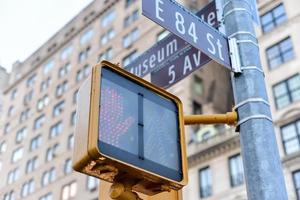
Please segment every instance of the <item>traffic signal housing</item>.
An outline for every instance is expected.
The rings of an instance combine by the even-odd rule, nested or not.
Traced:
[[[92,73],[83,84],[80,89],[78,94],[77,109],[77,116],[75,132],[75,141],[73,159],[73,166],[74,170],[96,177],[109,182],[124,182],[129,180],[133,190],[139,192],[149,195],[153,195],[171,189],[178,190],[187,184],[187,162],[185,142],[184,127],[183,110],[181,101],[175,96],[134,75],[107,61],[103,61],[92,68]]]

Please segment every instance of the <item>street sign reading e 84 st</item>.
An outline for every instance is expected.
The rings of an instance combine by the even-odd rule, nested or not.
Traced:
[[[206,23],[200,18],[196,16],[172,0],[142,0],[142,11],[144,15],[158,24],[175,34],[195,47],[217,62],[231,70],[230,57],[227,38],[221,33]]]
[[[181,101],[176,97],[169,93],[128,72],[113,64],[103,60],[101,63],[93,67],[92,74],[83,84],[78,95],[77,118],[76,122],[74,151],[73,162],[73,168],[77,171],[100,178],[100,179],[111,182],[122,179],[131,179],[134,183],[133,190],[150,195],[163,192],[163,188],[168,188],[178,190],[187,184],[187,162],[185,146],[183,113]]]

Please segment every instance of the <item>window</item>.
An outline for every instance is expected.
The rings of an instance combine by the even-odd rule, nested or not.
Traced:
[[[83,68],[84,76],[86,77],[90,74],[91,68],[90,69],[89,65],[85,65]]]
[[[78,60],[80,63],[84,61],[88,58],[91,48],[88,46],[88,47],[79,53]]]
[[[68,149],[73,149],[74,145],[74,136],[72,133],[70,136],[69,134],[68,141],[68,145],[67,143]]]
[[[10,124],[8,123],[6,123],[4,127],[4,134],[6,134],[10,132],[11,130]]]
[[[102,46],[103,45],[107,44],[110,40],[114,38],[115,34],[115,33],[114,29],[110,29],[109,31],[108,29],[108,32],[101,36],[100,42]]]
[[[50,86],[51,82],[51,78],[49,76],[47,79],[41,82],[40,91],[43,92],[44,91]]]
[[[123,59],[123,65],[124,67],[129,65],[136,57],[137,59],[138,54],[137,56],[137,51],[135,50],[129,54],[125,57]]]
[[[77,99],[78,93],[79,90],[77,89],[73,94],[73,103],[76,104],[77,103]]]
[[[41,115],[37,118],[35,119],[34,124],[34,129],[38,129],[42,127],[45,121],[45,115],[43,114]]]
[[[62,113],[64,109],[65,101],[63,101],[65,100],[61,101],[55,105],[53,109],[53,114],[52,112],[53,116],[53,117],[57,117],[58,116]]]
[[[64,186],[63,186],[61,195],[61,199],[63,200],[67,200],[72,198],[75,197],[75,196],[77,192],[77,183],[74,181],[70,183]]]
[[[11,94],[11,100],[14,100],[16,98],[17,94],[17,89],[14,89]]]
[[[196,95],[200,96],[203,95],[203,82],[201,78],[197,76],[194,76],[194,80],[193,89],[196,94]]]
[[[139,11],[137,10],[134,11],[124,19],[123,25],[125,29],[127,27],[138,19],[139,15]]]
[[[54,60],[49,61],[47,64],[44,65],[43,70],[44,74],[48,74],[49,72],[50,71],[51,71],[54,66],[55,62],[54,64]]]
[[[60,68],[58,72],[58,77],[60,78],[66,75],[70,72],[71,68],[71,64],[70,63],[66,63],[64,66],[60,67]]]
[[[82,80],[83,76],[83,71],[81,69],[77,71],[76,78],[77,83],[78,82]]]
[[[27,120],[30,116],[30,110],[28,107],[27,109],[21,112],[19,122],[22,123]]]
[[[98,62],[102,61],[103,60],[111,60],[113,57],[113,51],[111,47],[107,49],[106,50],[106,51],[100,54],[98,58]]]
[[[130,33],[126,34],[123,38],[123,47],[126,48],[127,48],[133,44],[139,37],[139,30],[140,29],[137,28],[133,29]]]
[[[63,93],[65,93],[67,91],[68,87],[68,82],[66,81],[62,82],[64,83],[59,84],[56,88],[56,97],[59,97],[63,95]]]
[[[59,145],[60,144],[56,144],[51,147],[47,149],[46,156],[46,162],[50,161],[54,159],[56,157]]]
[[[44,96],[40,99],[38,100],[37,105],[37,110],[40,111],[49,104],[49,99],[47,95]]]
[[[43,136],[39,135],[35,137],[31,140],[30,145],[30,151],[32,151],[38,148],[42,143],[42,137]]]
[[[293,59],[294,57],[293,45],[291,40],[289,36],[288,38],[287,38],[272,46],[267,49],[266,51],[269,67],[270,69],[274,69],[281,65],[282,64]]]
[[[273,92],[275,100],[276,108],[279,109],[280,109],[292,103],[293,102],[300,100],[300,75],[298,74],[291,77],[286,80],[279,83],[274,86],[273,87]]]
[[[34,85],[36,78],[36,74],[31,75],[27,80],[26,85],[28,87],[32,87]]]
[[[25,105],[28,105],[31,100],[32,100],[33,94],[33,90],[29,91],[24,97],[24,100],[23,101]]]
[[[14,169],[10,171],[9,171],[7,179],[7,183],[10,184],[18,180],[20,176],[20,172],[19,168],[16,168]]]
[[[115,20],[116,16],[116,12],[115,10],[111,10],[109,11],[102,17],[101,21],[101,25],[102,27],[106,27],[111,24],[113,24],[111,23]]]
[[[64,173],[67,174],[71,173],[72,171],[72,161],[69,157],[69,159],[65,160],[64,167]]]
[[[44,195],[39,198],[39,200],[53,200],[53,196],[52,193],[48,193]]]
[[[27,161],[26,166],[25,172],[28,173],[30,173],[36,170],[37,168],[37,156],[36,156],[31,159]]]
[[[12,156],[12,163],[14,163],[20,160],[23,156],[24,151],[23,147],[21,147],[17,148],[17,149],[13,151]]]
[[[73,127],[75,125],[76,121],[76,111],[73,111],[71,115],[71,123],[70,123]]]
[[[53,167],[49,170],[44,172],[42,176],[41,184],[42,186],[46,186],[55,181],[56,177],[56,171],[54,167]]]
[[[209,167],[198,170],[200,171],[199,172],[199,178],[200,192],[200,196],[201,198],[205,198],[211,196],[212,194],[212,182],[211,171]]]
[[[89,42],[90,42],[90,41],[92,38],[93,34],[93,30],[91,29],[87,31],[81,36],[80,40],[80,44],[84,45],[85,44]]]
[[[281,131],[283,146],[286,154],[290,154],[296,152],[298,152],[300,149],[300,120],[296,120],[298,121],[293,122],[282,127],[281,126]]]
[[[26,182],[22,185],[21,192],[21,197],[26,197],[30,194],[34,192],[34,181],[35,180],[31,179],[27,182]]]
[[[71,54],[73,49],[74,48],[70,45],[66,47],[62,50],[61,55],[61,60],[66,60]]]
[[[285,11],[283,4],[280,4],[280,5],[274,8],[273,9],[262,16],[261,17],[261,24],[263,32],[265,33],[269,32],[287,20],[286,14]]]
[[[7,143],[4,141],[0,143],[0,154],[5,153],[7,149]]]
[[[202,108],[201,104],[197,103],[199,102],[193,101],[193,114],[202,114]]]
[[[23,139],[25,139],[27,135],[27,128],[25,127],[17,131],[16,136],[16,143],[19,143],[23,141]]]
[[[170,32],[166,30],[164,30],[158,34],[157,37],[157,42],[160,41],[169,35]]]
[[[87,179],[87,189],[90,191],[95,191],[98,187],[99,186],[99,182],[97,178],[90,176],[88,176]]]
[[[59,135],[62,131],[62,122],[59,122],[55,124],[56,125],[51,126],[49,136],[50,139],[55,137]]]
[[[300,199],[300,170],[293,172],[293,174],[294,186],[296,191],[297,199]]]
[[[136,0],[126,0],[125,3],[125,8],[126,8],[133,4]]]
[[[4,194],[4,199],[2,200],[15,200],[16,198],[15,197],[15,193],[12,189],[10,192]]]
[[[229,166],[230,178],[231,186],[233,187],[238,186],[242,184],[243,184],[244,180],[243,173],[243,165],[242,160],[240,154],[233,156],[229,158]]]
[[[14,106],[10,106],[8,110],[7,116],[9,117],[13,115],[15,113],[15,109]]]

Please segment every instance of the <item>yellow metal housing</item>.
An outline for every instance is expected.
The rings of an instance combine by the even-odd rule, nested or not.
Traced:
[[[73,166],[74,170],[93,176],[112,183],[118,181],[118,182],[129,179],[134,181],[132,188],[135,191],[149,195],[153,195],[171,189],[178,190],[187,184],[188,179],[187,172],[187,161],[185,141],[183,112],[181,101],[175,96],[130,73],[107,61],[102,61],[101,63],[94,66],[91,74],[81,87],[78,94],[77,115],[75,134],[75,142],[73,154]],[[157,174],[145,170],[105,155],[98,149],[99,111],[101,74],[101,70],[103,66],[107,66],[119,74],[129,79],[167,99],[171,99],[178,107],[178,112],[180,135],[181,160],[183,176],[182,180],[178,182],[161,176]]]

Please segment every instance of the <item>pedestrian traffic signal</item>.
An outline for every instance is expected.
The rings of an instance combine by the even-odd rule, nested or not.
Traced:
[[[73,168],[77,171],[94,176],[106,181],[113,182],[128,179],[132,180],[132,188],[136,191],[151,195],[170,189],[178,190],[187,184],[187,163],[184,134],[184,123],[182,105],[180,100],[175,96],[130,73],[107,61],[103,61],[93,67],[90,77],[84,82],[79,91],[78,95],[77,116],[75,134],[75,141],[73,161]]]

